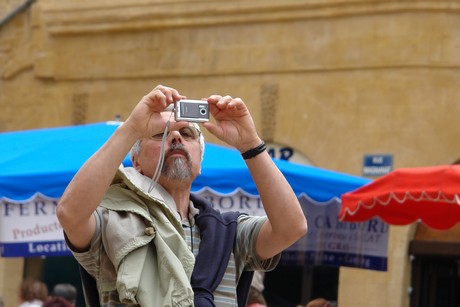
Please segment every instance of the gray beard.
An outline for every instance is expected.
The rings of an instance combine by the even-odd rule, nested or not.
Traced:
[[[169,163],[165,163],[162,170],[162,175],[166,177],[167,179],[172,180],[182,180],[189,179],[192,175],[192,165],[191,161],[189,161],[184,157],[174,157],[172,161],[169,161]]]

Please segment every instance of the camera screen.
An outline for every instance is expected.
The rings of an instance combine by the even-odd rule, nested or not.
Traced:
[[[176,103],[176,121],[181,121],[200,122],[209,121],[208,105],[207,101],[195,100],[181,100]]]

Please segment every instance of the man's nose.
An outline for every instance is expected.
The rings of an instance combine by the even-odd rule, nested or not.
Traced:
[[[170,132],[168,136],[168,138],[170,138],[172,143],[173,143],[177,142],[182,143],[182,137],[179,131],[175,130],[174,130],[170,131]]]

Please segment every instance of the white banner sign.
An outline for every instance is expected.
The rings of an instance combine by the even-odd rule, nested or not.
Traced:
[[[308,233],[283,253],[282,264],[305,264],[347,266],[383,271],[387,269],[387,252],[389,227],[379,219],[373,219],[366,222],[359,223],[339,222],[337,218],[340,208],[340,204],[338,200],[325,204],[318,204],[305,197],[300,197],[300,201],[308,223]],[[32,200],[18,203],[2,199],[0,205],[0,255],[4,257],[26,257],[71,255],[69,250],[64,240],[62,228],[55,215],[58,199],[51,199],[38,196]],[[197,194],[210,200],[214,207],[222,212],[229,211],[240,211],[251,215],[264,216],[265,212],[260,199],[240,192],[233,195],[217,195],[213,192],[205,191]]]
[[[56,256],[71,255],[64,240],[62,228],[55,215],[58,199],[50,199],[37,196],[32,200],[24,202],[12,202],[2,199],[0,206],[1,213],[0,218],[0,255],[4,257],[24,257],[47,256]]]
[[[389,230],[389,225],[377,218],[359,223],[341,222],[337,220],[341,205],[339,200],[334,200],[326,204],[319,204],[306,197],[301,197],[299,200],[308,222],[308,233],[283,253],[281,262],[285,264],[293,264],[300,265],[304,264],[345,266],[384,271],[387,271],[387,254]],[[211,201],[215,208],[221,211],[238,211],[261,216],[266,215],[259,198],[248,196],[242,193],[238,193],[232,196],[219,196],[207,191],[199,194]]]
[[[385,271],[387,270],[387,256],[389,229],[389,225],[377,218],[364,222],[357,223],[337,221],[341,205],[339,201],[332,202],[328,204],[316,204],[303,196],[300,200],[301,204],[308,221],[308,231],[307,235],[290,247],[284,254],[284,262],[298,264],[305,263],[319,265],[325,265],[346,266]]]

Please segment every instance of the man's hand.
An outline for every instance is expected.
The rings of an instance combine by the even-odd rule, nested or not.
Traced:
[[[209,104],[209,109],[216,123],[209,122],[203,123],[204,127],[219,139],[236,148],[241,152],[246,151],[257,146],[261,143],[261,140],[257,134],[254,122],[244,102],[239,98],[233,98],[230,96],[211,95],[207,100]]]
[[[142,98],[132,111],[130,115],[123,125],[130,127],[133,133],[138,136],[138,138],[148,137],[154,134],[164,131],[166,124],[160,113],[171,104],[181,99],[185,99],[186,97],[179,94],[178,90],[162,85],[158,85],[150,92]]]

